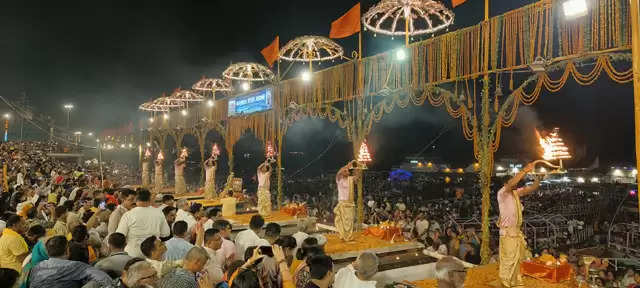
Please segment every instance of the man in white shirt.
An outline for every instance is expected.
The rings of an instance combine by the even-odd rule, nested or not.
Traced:
[[[223,241],[220,231],[214,228],[210,228],[203,232],[199,231],[198,233],[204,233],[204,236],[198,236],[197,242],[204,242],[202,243],[198,243],[198,245],[203,247],[209,256],[209,259],[206,264],[204,269],[212,282],[216,284],[222,281],[224,276],[223,268],[225,261],[224,255],[220,251]]]
[[[428,232],[429,226],[429,221],[428,221],[423,213],[419,214],[418,219],[415,224],[416,230],[418,234],[418,238],[421,239],[425,237],[427,232]]]
[[[216,220],[221,219],[221,209],[218,207],[211,207],[213,208],[209,208],[206,212],[207,221],[202,225],[204,225],[204,229],[205,231],[209,229],[213,228],[213,225]]]
[[[170,230],[163,213],[159,210],[151,206],[151,196],[149,190],[139,190],[137,193],[137,200],[136,207],[130,210],[123,215],[117,228],[116,232],[121,233],[127,237],[127,245],[125,250],[131,257],[141,257],[143,256],[140,250],[140,243],[151,236],[164,237],[170,235]]]
[[[128,189],[123,189],[119,192],[122,198],[122,203],[110,214],[108,224],[108,234],[114,233],[118,227],[120,220],[125,213],[135,207],[136,192],[132,190]]]
[[[196,225],[197,221],[193,215],[189,212],[190,210],[189,204],[187,200],[185,199],[179,199],[177,202],[177,208],[178,208],[175,221],[184,221],[187,223],[188,227],[188,231],[192,231],[192,228]]]
[[[233,241],[228,240],[231,234],[232,228],[231,224],[227,221],[223,219],[215,221],[212,227],[213,229],[217,229],[220,233],[222,240],[221,248],[218,249],[217,253],[223,256],[225,260],[224,264],[225,263],[231,263],[234,259],[235,261],[236,246]]]
[[[359,255],[355,262],[339,270],[338,271],[335,276],[335,281],[333,285],[334,288],[349,288],[353,287],[366,288],[376,288],[376,281],[371,280],[378,271],[379,260],[375,253],[368,252],[364,252]]]
[[[261,232],[262,228],[264,225],[264,218],[259,215],[254,215],[251,219],[249,224],[250,228],[241,232],[237,234],[235,241],[236,245],[236,258],[239,260],[243,260],[245,252],[248,247],[255,246],[271,246],[266,240],[262,239],[258,236]]]

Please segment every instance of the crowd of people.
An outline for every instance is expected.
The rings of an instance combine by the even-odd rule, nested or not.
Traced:
[[[26,142],[18,143],[0,143],[0,157],[7,166],[0,198],[0,283],[9,287],[274,287],[375,287],[373,276],[378,272],[379,260],[375,254],[364,252],[351,264],[334,272],[332,258],[324,253],[325,238],[321,235],[309,235],[310,224],[301,220],[297,234],[281,236],[281,227],[275,223],[267,223],[258,214],[252,218],[248,229],[232,236],[230,222],[223,217],[219,209],[205,209],[199,204],[191,204],[184,200],[176,200],[170,195],[155,195],[144,189],[133,190],[113,182],[134,177],[135,171],[117,163],[106,165],[103,172],[107,180],[103,183],[97,166],[92,161],[81,163],[51,159],[46,153],[55,149],[55,143]],[[426,252],[452,256],[476,264],[480,263],[480,240],[476,227],[461,225],[460,218],[479,218],[481,205],[478,188],[473,182],[449,184],[430,176],[418,174],[409,179],[391,180],[388,173],[368,172],[365,176],[365,224],[391,223],[401,228],[404,239],[424,242]],[[310,216],[318,217],[318,221],[332,223],[332,208],[337,200],[333,177],[318,177],[310,179],[287,180],[286,202],[306,203]],[[548,186],[525,201],[526,211],[542,205],[553,207],[554,202],[569,203],[582,195],[569,189]],[[556,243],[536,250],[534,254],[566,255],[579,272],[580,267],[573,247]],[[617,276],[609,267],[603,266],[602,283],[634,284],[636,279],[633,270]],[[588,225],[601,226],[597,231],[607,230],[607,223],[600,218],[571,220],[569,226],[575,231]],[[493,253],[492,262],[497,259],[497,242],[490,244]],[[594,203],[601,201],[598,194],[589,194]],[[424,191],[440,191],[433,195]]]
[[[0,283],[5,287],[269,287],[376,287],[371,277],[377,273],[378,257],[371,253],[362,253],[353,264],[334,272],[332,258],[324,253],[325,238],[304,233],[311,225],[301,220],[299,232],[291,236],[281,235],[281,226],[275,223],[268,223],[259,215],[252,216],[249,229],[232,236],[230,222],[222,218],[220,209],[203,209],[202,205],[174,199],[172,195],[154,195],[146,189],[133,190],[125,187],[105,188],[97,171],[90,169],[92,163],[72,163],[55,160],[46,155],[54,143],[0,143],[0,152],[3,163],[9,163],[5,185],[0,196]],[[114,165],[106,173],[109,179],[117,179],[121,167]]]

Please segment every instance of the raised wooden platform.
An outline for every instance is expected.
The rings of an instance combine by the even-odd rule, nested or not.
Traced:
[[[422,249],[425,247],[420,243],[416,242],[396,241],[392,242],[383,240],[377,237],[369,235],[363,235],[362,232],[355,232],[354,239],[353,241],[345,242],[339,238],[336,233],[325,234],[327,241],[325,245],[325,252],[335,260],[343,260],[355,258],[362,252],[366,251],[373,252],[377,254],[384,254],[416,249]]]
[[[464,286],[466,288],[491,288],[500,287],[498,280],[498,264],[487,264],[489,265],[478,266],[467,270],[467,274]],[[574,280],[567,281],[560,283],[550,283],[542,280],[524,276],[524,287],[549,288],[573,288],[578,287],[578,283]],[[424,280],[413,281],[409,282],[419,288],[437,288],[437,280],[433,279],[422,279]],[[585,283],[582,287],[587,287]]]

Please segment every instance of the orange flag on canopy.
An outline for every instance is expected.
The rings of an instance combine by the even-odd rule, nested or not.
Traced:
[[[356,33],[361,31],[360,19],[361,17],[360,6],[360,2],[354,6],[345,14],[331,24],[330,38],[344,38],[352,35]]]
[[[262,48],[261,53],[271,68],[272,65],[273,67],[273,63],[278,60],[279,56],[279,36],[276,36],[272,43],[263,49]]]
[[[468,0],[452,0],[452,5],[454,8],[466,2]]]

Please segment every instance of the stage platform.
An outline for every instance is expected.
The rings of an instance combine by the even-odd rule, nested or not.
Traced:
[[[493,288],[500,287],[498,279],[498,264],[489,264],[468,269],[466,279],[464,285],[465,288]],[[420,288],[437,288],[438,284],[437,280],[430,278],[420,280],[404,279],[406,272],[413,270],[412,266],[403,268],[381,272],[384,273],[383,277],[386,283],[409,281],[408,283]],[[578,283],[574,280],[567,281],[559,283],[550,283],[543,280],[537,279],[531,277],[523,276],[524,280],[524,287],[549,288],[573,288],[578,287]],[[587,288],[586,283],[582,287]],[[431,265],[433,264],[426,264],[425,267]],[[423,268],[418,270],[425,270]],[[427,273],[429,275],[434,273]]]
[[[356,258],[361,252],[366,251],[373,252],[377,254],[385,254],[417,249],[422,249],[425,247],[420,243],[416,242],[396,241],[392,243],[391,241],[386,241],[374,236],[368,235],[363,235],[362,232],[354,232],[354,241],[345,242],[339,238],[337,233],[325,234],[327,241],[325,245],[325,252],[329,255],[336,261],[346,260]]]

